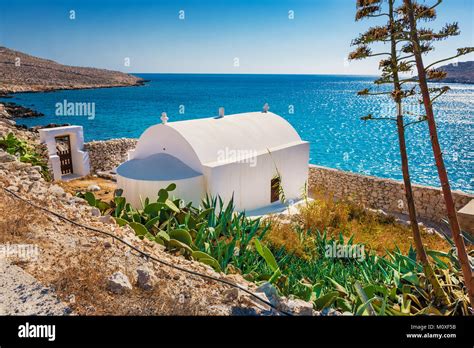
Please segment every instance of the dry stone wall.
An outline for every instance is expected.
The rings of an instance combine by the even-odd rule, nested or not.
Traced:
[[[387,212],[400,213],[408,214],[407,209],[403,183],[395,180],[357,174],[319,166],[310,165],[309,174],[309,188],[320,188],[332,193],[336,199],[347,198],[349,197],[355,201],[374,209],[381,209]],[[439,222],[446,217],[444,201],[442,194],[441,189],[433,187],[418,185],[413,185],[414,197],[418,215],[429,220]],[[458,210],[465,206],[470,200],[474,199],[474,195],[458,191],[453,191],[453,197]]]
[[[115,169],[118,165],[127,160],[128,151],[134,149],[138,139],[121,138],[123,139],[115,139],[103,141],[94,141],[85,144],[85,148],[89,154],[91,172],[94,173],[109,171]]]

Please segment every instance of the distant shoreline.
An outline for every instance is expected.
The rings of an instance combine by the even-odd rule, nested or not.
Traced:
[[[104,89],[111,88],[135,87],[144,86],[149,80],[140,80],[136,84],[124,85],[119,85],[113,86],[115,85],[92,86],[74,87],[52,88],[48,88],[44,90],[38,90],[16,91],[8,91],[6,92],[0,91],[0,98],[12,98],[12,94],[29,93],[27,94],[34,93],[52,93],[61,91],[78,90]]]

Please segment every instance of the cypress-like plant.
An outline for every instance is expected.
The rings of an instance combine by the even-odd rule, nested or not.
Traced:
[[[362,90],[358,94],[362,96],[379,95],[390,95],[396,107],[396,116],[383,115],[378,117],[370,114],[361,118],[365,120],[383,120],[394,121],[397,126],[398,137],[405,193],[411,227],[418,259],[422,263],[425,275],[432,285],[437,302],[443,305],[449,305],[450,301],[440,284],[429,262],[422,240],[417,218],[416,210],[410,176],[405,134],[406,127],[424,120],[424,116],[415,121],[405,122],[405,117],[403,109],[403,100],[413,96],[415,92],[414,88],[404,89],[402,83],[400,75],[411,70],[411,64],[405,61],[400,45],[399,39],[403,37],[404,23],[398,19],[398,14],[395,8],[395,0],[387,0],[388,5],[386,11],[382,10],[383,0],[357,0],[357,7],[356,20],[369,18],[384,17],[388,18],[386,24],[372,27],[355,39],[352,44],[358,47],[349,56],[350,60],[379,56],[384,56],[379,65],[382,72],[381,77],[374,82],[378,85],[384,85],[388,84],[392,86],[391,91],[372,91],[368,89]],[[373,53],[369,46],[375,43],[381,43],[388,44],[390,49],[386,52]]]
[[[449,87],[431,88],[428,84],[428,80],[440,80],[446,77],[446,72],[436,69],[437,64],[474,52],[474,47],[459,48],[453,56],[442,59],[425,66],[423,56],[431,52],[434,48],[433,43],[441,41],[460,34],[458,23],[447,24],[439,31],[435,31],[429,28],[423,28],[419,26],[419,22],[436,20],[436,9],[443,1],[437,0],[430,6],[411,0],[403,0],[403,5],[397,10],[404,23],[405,30],[402,38],[405,42],[403,50],[409,57],[411,64],[415,64],[418,77],[412,80],[418,84],[420,96],[425,109],[434,157],[442,190],[451,231],[456,247],[471,305],[474,306],[474,279],[463,239],[449,182],[438,138],[436,121],[434,116],[433,105],[434,101],[449,90]]]

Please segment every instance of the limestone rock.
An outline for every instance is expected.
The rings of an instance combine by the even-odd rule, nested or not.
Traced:
[[[300,299],[289,299],[285,302],[281,302],[279,309],[290,313],[294,315],[307,316],[312,316],[313,314],[313,307],[312,303],[304,301]]]
[[[107,289],[112,292],[116,294],[122,294],[128,291],[132,290],[132,286],[127,276],[121,272],[117,272],[113,274],[107,279]]]
[[[101,213],[99,209],[95,207],[93,207],[90,211],[92,216],[98,217],[101,216]]]
[[[264,293],[266,297],[272,305],[277,306],[279,301],[279,297],[276,289],[271,283],[267,282],[265,282],[256,289],[257,294],[255,295],[260,295],[260,293]]]
[[[52,185],[48,190],[50,194],[57,197],[61,197],[65,195],[65,192],[63,188],[57,185]]]
[[[152,290],[155,285],[156,281],[156,279],[152,271],[146,267],[142,266],[137,269],[137,283],[138,287],[144,290]]]
[[[11,155],[6,152],[5,152],[2,150],[0,150],[0,163],[3,163],[12,162],[16,160],[15,156]]]
[[[101,190],[100,186],[99,186],[95,184],[91,184],[93,185],[89,185],[87,188],[87,191],[94,192],[99,191]]]
[[[224,295],[225,301],[230,302],[238,300],[240,296],[240,290],[237,288],[232,287],[224,291]]]
[[[113,219],[111,215],[104,215],[99,217],[99,221],[103,222],[101,223],[111,224],[115,224],[115,219]],[[100,214],[100,211],[99,212]]]

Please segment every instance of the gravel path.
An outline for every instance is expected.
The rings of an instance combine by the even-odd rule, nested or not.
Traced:
[[[0,259],[0,315],[66,315],[70,314],[71,310],[55,296],[52,289],[45,287],[34,278],[19,267],[11,264],[8,261]]]

